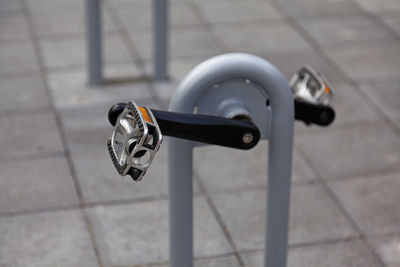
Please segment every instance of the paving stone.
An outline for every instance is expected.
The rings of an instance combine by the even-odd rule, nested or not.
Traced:
[[[199,8],[203,14],[206,20],[210,23],[215,23],[250,22],[273,19],[278,19],[283,17],[278,10],[269,2],[253,1],[218,1],[210,3],[199,5]]]
[[[339,19],[335,17],[311,18],[299,20],[300,25],[310,34],[313,39],[321,45],[329,45],[346,44],[357,41],[361,41],[365,42],[370,41],[379,41],[394,40],[396,37],[385,27],[368,18],[367,16],[357,15],[352,15],[350,16],[344,16]]]
[[[390,267],[395,267],[400,265],[400,253],[399,249],[400,243],[400,239],[399,235],[393,235],[393,236],[385,238],[378,238],[370,241],[374,247],[378,254],[383,260],[385,264],[385,266]]]
[[[153,83],[152,84],[153,87],[157,93],[157,94],[165,103],[169,104],[171,98],[175,90],[181,81],[175,78],[171,78],[167,81],[157,81]]]
[[[356,127],[348,127],[341,129],[314,129],[314,133],[306,135],[297,136],[295,142],[297,147],[301,149],[321,177],[328,180],[343,179],[349,178],[356,175],[361,175],[398,169],[400,165],[400,140],[387,126],[379,122],[361,124]]]
[[[378,79],[395,78],[399,76],[400,72],[400,43],[396,42],[386,42],[388,43],[372,44],[361,44],[350,46],[342,46],[332,47],[326,50],[331,59],[347,73],[351,78],[358,79]]]
[[[125,200],[150,198],[154,197],[165,196],[168,194],[167,183],[168,183],[167,170],[166,147],[162,148],[155,158],[151,166],[142,181],[135,182],[128,176],[121,177],[115,169],[113,165],[105,144],[103,144],[103,148],[97,150],[96,154],[92,153],[78,154],[73,158],[77,173],[83,193],[84,198],[86,202],[103,202]],[[110,127],[110,136],[112,130]]]
[[[364,9],[368,11],[373,13],[377,13],[385,11],[391,11],[395,10],[400,11],[400,2],[396,0],[382,0],[378,1],[370,0],[353,0]]]
[[[29,40],[29,35],[25,21],[23,16],[21,15],[16,15],[14,16],[0,16],[0,42],[7,41]],[[1,10],[0,13],[1,15]]]
[[[76,193],[67,163],[65,158],[49,158],[47,159],[36,159],[20,161],[4,162],[0,163],[0,181],[1,185],[0,204],[0,213],[6,213],[39,209],[70,206],[79,204],[79,200]]]
[[[76,34],[82,34],[86,32],[86,22],[84,5],[85,1],[81,1],[82,5],[78,11],[71,12],[67,12],[61,11],[61,8],[58,12],[47,14],[43,14],[39,13],[33,15],[33,21],[35,26],[35,30],[37,34],[41,37],[47,37],[51,35]],[[116,27],[107,12],[102,11],[102,29],[106,32],[116,31]]]
[[[2,0],[0,4],[0,16],[6,16],[20,14],[21,12],[21,6],[19,1],[11,0]]]
[[[80,210],[68,211],[19,216],[0,219],[0,239],[2,246],[0,246],[0,266],[38,266],[47,267],[58,266],[62,267],[67,266],[84,266],[93,267],[98,266],[93,248]]]
[[[124,8],[122,7],[129,8],[146,8],[150,9],[151,8],[153,3],[152,1],[144,0],[110,0],[108,1],[113,4],[110,6],[113,6],[119,8]],[[186,0],[170,0],[169,3],[174,4],[184,4]]]
[[[400,117],[400,88],[399,81],[392,81],[384,82],[386,81],[379,83],[365,83],[360,85],[363,90],[370,96],[371,100],[391,118],[395,119]]]
[[[199,28],[195,28],[191,29],[183,29],[171,31],[170,38],[170,59],[189,57],[196,58],[202,57],[207,58],[221,53],[222,51],[210,33]],[[149,60],[153,58],[153,43],[152,34],[148,33],[134,34],[130,34],[131,38],[135,44],[139,54],[142,60]]]
[[[392,173],[394,174],[383,175],[370,178],[360,179],[356,179],[349,181],[331,183],[330,186],[348,212],[352,216],[363,232],[369,235],[382,234],[396,232],[400,230],[400,209],[398,205],[400,198],[398,193],[400,186],[400,173]]]
[[[151,84],[157,93],[158,96],[165,102],[169,102],[172,96],[174,91],[186,75],[195,67],[206,59],[208,57],[200,58],[179,58],[170,60],[168,68],[169,76],[169,80],[165,81],[155,81]],[[154,73],[153,66],[153,62],[147,61],[149,62],[145,62],[145,67],[148,74],[151,75]]]
[[[0,45],[0,75],[6,75],[24,72],[38,72],[39,68],[33,47],[30,43],[20,43],[16,44],[8,44]]]
[[[278,2],[283,9],[290,14],[294,16],[313,16],[318,15],[341,14],[358,13],[362,11],[359,7],[349,0],[337,0],[339,1],[325,0],[316,1],[314,0],[300,0],[296,1],[286,0],[278,0]]]
[[[326,266],[349,267],[360,267],[367,266],[376,267],[381,266],[377,261],[369,248],[363,243],[359,241],[348,241],[350,242],[327,244],[323,244],[315,246],[294,248],[289,250],[288,255],[288,267],[298,267],[305,266],[314,267]],[[243,254],[244,259],[247,267],[251,267],[262,266],[264,258],[264,254],[259,252],[257,253],[247,253]]]
[[[238,267],[240,266],[237,260],[234,256],[229,256],[231,257],[226,257],[206,259],[195,260],[194,263],[194,267]],[[168,264],[165,264],[161,265],[149,265],[149,267],[152,266],[165,267],[169,267],[169,265]]]
[[[60,152],[64,151],[55,121],[53,115],[49,113],[44,113],[40,114],[30,114],[7,116],[0,116],[0,132],[5,133],[1,135],[0,142],[0,158],[4,159],[22,156],[32,156],[36,154],[50,152]]]
[[[41,39],[40,43],[43,53],[44,61],[46,68],[75,67],[83,66],[87,64],[86,45],[85,37],[81,36],[79,37],[74,37],[58,39]],[[133,60],[127,48],[120,37],[118,35],[109,33],[104,37],[104,62],[107,63],[132,62],[133,65]]]
[[[320,185],[300,185],[292,188],[290,220],[290,239],[290,244],[305,243],[326,240],[346,238],[355,234],[353,229]],[[250,191],[214,194],[213,198],[225,224],[239,250],[260,249],[264,247],[265,225],[265,191],[261,190]]]
[[[181,58],[171,59],[169,62],[169,67],[168,65],[170,79],[172,79],[172,81],[160,82],[157,81],[153,84],[165,84],[169,82],[172,83],[177,83],[181,81],[188,73],[198,65],[204,61],[208,59],[208,57],[204,56],[203,57],[193,58]],[[154,65],[153,61],[146,61],[145,63],[145,67],[147,71],[147,73],[153,73],[153,65]]]
[[[38,108],[49,108],[48,98],[42,81],[40,77],[36,76],[29,77],[22,77],[7,79],[5,78],[1,79],[0,88],[0,112],[9,111],[17,111],[33,109]]]
[[[383,22],[387,25],[399,35],[400,35],[400,20],[397,15],[397,11],[393,17],[386,17],[382,18]]]
[[[95,226],[94,230],[102,258],[105,266],[131,266],[136,264],[140,264],[154,262],[161,262],[168,259],[168,214],[167,201],[157,201],[137,203],[117,206],[99,206],[89,210],[90,216]],[[227,253],[232,253],[231,249],[204,198],[196,197],[194,203],[194,254],[196,257],[217,255]]]
[[[31,12],[33,16],[38,15],[43,15],[41,16],[50,15],[61,13],[68,13],[72,14],[73,13],[82,12],[84,7],[84,3],[80,0],[67,0],[69,1],[61,0],[27,0],[28,5]]]
[[[123,82],[119,83],[117,78],[116,83],[103,86],[87,86],[87,73],[80,71],[68,71],[70,72],[56,73],[48,75],[49,85],[57,107],[62,109],[67,108],[74,108],[94,106],[98,105],[105,106],[110,106],[121,101],[127,101],[133,99],[150,99],[152,96],[146,83],[140,81],[134,82]]]
[[[234,52],[243,52],[252,53],[258,55],[263,55],[272,54],[276,52],[281,52],[303,50],[310,47],[306,40],[298,33],[286,23],[277,23],[275,24],[260,24],[249,27],[248,25],[231,27],[233,26],[222,26],[216,28],[216,32],[227,46]]]
[[[132,1],[132,6],[123,5],[117,6],[116,10],[125,28],[130,31],[150,31],[150,34],[153,27],[153,6],[149,6],[147,5],[141,6]],[[170,19],[169,23],[170,27],[175,29],[196,26],[200,27],[201,23],[197,16],[191,8],[187,5],[182,2],[178,4],[171,3],[169,7],[170,13]]]
[[[209,191],[231,190],[247,188],[257,188],[266,186],[267,178],[267,157],[268,145],[266,141],[261,141],[255,148],[249,151],[245,151],[215,146],[209,146],[196,148],[194,154],[194,163],[195,169],[199,175]],[[312,181],[315,176],[298,153],[294,151],[292,178],[293,181]]]

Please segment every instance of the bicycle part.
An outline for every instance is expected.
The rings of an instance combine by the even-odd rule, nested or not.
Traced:
[[[295,99],[295,119],[303,121],[304,123],[308,125],[312,124],[316,124],[320,126],[326,126],[330,125],[333,121],[335,117],[335,113],[332,107],[326,105],[316,104],[309,103],[304,101]]]
[[[323,105],[329,105],[333,96],[330,86],[325,78],[320,74],[310,67],[311,66],[306,65],[301,68],[298,72],[294,74],[290,80],[289,85],[292,89],[295,99],[299,99],[305,102],[314,104]]]
[[[108,146],[110,155],[118,172],[123,176],[129,173],[135,181],[140,180],[144,175],[161,143],[162,135],[170,136],[195,141],[241,149],[249,149],[255,146],[258,142],[260,138],[260,132],[252,122],[207,115],[178,113],[154,110],[147,108],[138,107],[132,100],[128,104],[120,103],[111,107],[108,114],[109,121],[115,128],[114,132],[108,142]],[[150,154],[147,159],[141,162],[141,158],[148,152]]]
[[[121,176],[130,175],[134,181],[138,181],[142,179],[151,163],[162,142],[162,135],[159,127],[150,109],[139,107],[131,100],[129,103],[124,105],[122,110],[122,105],[117,106],[119,114],[117,118],[113,121],[115,128],[113,133],[107,144],[110,155],[115,167]]]

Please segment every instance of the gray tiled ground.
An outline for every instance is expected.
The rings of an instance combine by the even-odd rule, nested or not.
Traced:
[[[322,0],[318,1],[310,0],[300,0],[296,1],[286,0],[276,0],[283,9],[288,13],[293,16],[300,16],[298,17],[307,16],[316,16],[335,15],[356,13],[362,12],[360,8],[350,0],[333,1],[329,0]]]
[[[47,267],[56,266],[89,266],[87,267],[97,266],[96,258],[93,249],[83,218],[81,211],[77,210],[73,211],[60,211],[49,213],[26,215],[0,219],[0,238],[1,242],[0,253],[0,264],[3,266],[39,266]]]
[[[1,149],[0,154],[0,158],[5,159],[17,157],[38,155],[51,152],[62,152],[63,150],[61,139],[58,132],[53,114],[45,112],[47,113],[29,114],[24,114],[0,117],[0,131],[5,134],[1,134],[0,143]]]
[[[383,41],[392,40],[396,38],[388,29],[365,16],[361,15],[342,16],[339,21],[336,17],[308,18],[298,20],[301,25],[311,36],[314,39],[321,45],[333,45],[350,43],[357,41],[361,42],[376,41]]]
[[[137,5],[134,1],[129,5],[117,5],[116,9],[117,13],[121,19],[124,28],[130,31],[139,31],[137,32],[147,31],[151,30],[153,25],[153,20],[150,15],[153,11],[150,6]],[[171,16],[170,25],[175,28],[185,28],[193,26],[199,26],[201,23],[196,14],[189,6],[182,3],[177,4],[172,4],[170,8],[171,12]]]
[[[371,96],[371,100],[384,111],[386,115],[393,119],[400,118],[400,88],[399,81],[391,81],[385,82],[368,83],[365,83],[360,85],[363,90],[369,95]]]
[[[386,42],[384,43],[369,43],[347,46],[340,46],[327,48],[327,52],[334,62],[339,66],[352,78],[357,79],[386,79],[398,77],[400,73],[400,55],[398,51],[400,47],[400,42]]]
[[[356,175],[363,175],[397,169],[400,167],[400,141],[397,135],[388,127],[384,123],[371,123],[361,124],[357,127],[353,127],[349,126],[345,128],[334,130],[316,130],[311,134],[298,136],[296,139],[296,146],[303,151],[306,157],[311,161],[313,166],[324,179],[349,178]],[[317,150],[313,149],[314,146],[321,148]]]
[[[282,17],[279,11],[270,3],[266,1],[232,1],[226,0],[224,1],[218,1],[214,3],[206,3],[203,5],[199,5],[199,9],[200,9],[207,22],[212,23],[231,23],[252,22],[265,20],[278,19]]]
[[[24,40],[25,42],[28,38],[29,40],[29,35],[26,23],[24,17],[20,15],[15,15],[17,16],[3,16],[5,17],[0,16],[0,42],[9,41]]]
[[[398,257],[398,253],[400,241],[399,239],[400,239],[398,235],[391,235],[390,237],[382,238],[375,239],[370,241],[377,252],[383,260],[386,265],[386,266],[391,267],[399,266],[400,264],[400,257]]]
[[[54,157],[56,158],[38,159],[34,159],[21,161],[3,162],[0,163],[0,179],[1,183],[0,204],[0,213],[8,213],[20,211],[26,211],[38,209],[55,208],[77,205],[79,202],[67,162],[64,157]]]
[[[259,54],[263,55],[272,54],[275,52],[281,52],[301,50],[306,50],[310,46],[303,37],[286,23],[262,23],[264,24],[236,26],[231,25],[227,26],[219,26],[215,29],[217,33],[231,50],[235,52],[245,52]]]
[[[82,34],[78,36],[50,39],[42,39],[41,43],[41,47],[46,68],[75,67],[86,65],[86,49],[85,38]],[[130,62],[133,64],[133,60],[128,50],[121,37],[113,33],[109,33],[104,36],[104,61],[109,63]]]
[[[355,179],[351,181],[343,182],[331,183],[330,186],[339,199],[343,204],[348,213],[352,216],[363,232],[369,235],[388,234],[400,231],[400,207],[392,204],[400,201],[400,196],[398,193],[400,186],[400,172],[395,173],[382,176],[378,176],[361,179]]]
[[[170,0],[170,81],[156,82],[149,79],[153,71],[152,0],[103,0],[105,86],[91,87],[87,85],[87,69],[84,0],[0,0],[0,266],[100,266],[109,267],[168,266],[168,224],[167,141],[162,147],[144,180],[138,184],[115,173],[104,143],[113,131],[106,120],[109,105],[134,98],[138,104],[158,109],[166,108],[175,87],[192,68],[209,57],[226,52],[250,52],[270,60],[288,78],[304,64],[312,65],[331,82],[334,91],[335,123],[330,128],[308,127],[296,122],[295,148],[293,154],[290,236],[288,266],[392,267],[400,265],[399,238],[400,228],[399,190],[400,166],[400,89],[398,85],[400,70],[400,1],[393,0]],[[267,143],[263,141],[252,151],[239,151],[217,147],[195,148],[195,267],[261,267],[263,259],[266,181]]]
[[[306,266],[315,267],[325,266],[348,267],[360,267],[367,266],[376,267],[380,266],[379,262],[377,261],[372,252],[365,244],[359,241],[350,241],[341,243],[325,244],[317,246],[294,248],[289,250],[288,261],[288,267]],[[253,267],[262,266],[264,258],[262,253],[245,253],[243,256],[247,267]]]
[[[178,29],[171,32],[170,55],[171,58],[175,58],[196,57],[194,58],[202,57],[205,59],[209,57],[214,56],[223,52],[218,46],[217,42],[213,38],[210,32],[205,31],[203,28],[196,27],[194,28]],[[145,32],[141,33],[131,33],[131,38],[136,45],[140,56],[142,60],[149,60],[153,58],[152,50],[153,52],[152,34],[149,32]]]
[[[25,43],[21,42],[16,43],[0,44],[0,76],[10,75],[19,73],[30,72],[38,72],[39,68],[36,56],[32,45],[28,42]]]
[[[292,198],[290,234],[290,244],[305,243],[326,240],[344,239],[357,234],[333,202],[325,193],[320,185],[302,185],[294,188],[292,194]],[[215,194],[214,197],[216,205],[221,214],[222,218],[225,222],[228,230],[232,235],[234,241],[240,250],[259,249],[263,247],[264,243],[265,201],[265,191],[261,190]]]
[[[90,217],[94,224],[94,230],[97,235],[97,239],[103,260],[107,266],[125,266],[150,262],[158,262],[167,260],[168,254],[168,221],[167,200],[156,201],[139,203],[109,207],[100,206],[90,209]],[[195,198],[194,205],[194,238],[195,236],[194,252],[195,256],[207,256],[225,254],[231,252],[231,249],[211,211],[203,197]]]
[[[268,147],[267,142],[263,141],[250,151],[238,151],[234,153],[232,149],[220,147],[206,147],[196,148],[194,153],[195,169],[203,182],[209,191],[232,190],[239,190],[245,188],[258,188],[266,185],[267,155]],[[295,149],[293,163],[293,174],[292,178],[294,182],[308,182],[313,180],[315,176],[300,154]],[[219,172],[222,165],[225,172]],[[258,159],[256,160],[248,160],[250,159]]]
[[[30,77],[6,78],[2,79],[0,85],[0,92],[1,96],[0,101],[0,110],[3,111],[24,110],[44,108],[48,108],[49,106],[48,99],[44,85],[42,80],[40,76],[35,75]]]

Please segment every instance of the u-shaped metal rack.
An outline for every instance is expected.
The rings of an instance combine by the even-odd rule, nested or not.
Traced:
[[[174,267],[191,267],[193,262],[193,148],[204,143],[215,144],[244,149],[249,149],[256,145],[260,138],[269,140],[268,161],[267,209],[265,247],[265,267],[286,267],[292,156],[293,124],[295,118],[308,123],[327,125],[334,120],[334,110],[328,106],[294,100],[292,91],[285,77],[268,61],[252,55],[235,53],[218,56],[201,63],[186,76],[174,93],[169,108],[170,113],[136,106],[134,102],[114,105],[110,110],[109,117],[111,124],[116,125],[116,129],[109,143],[109,150],[115,165],[120,174],[130,174],[135,181],[142,178],[162,140],[162,134],[173,136],[169,141],[168,155],[170,242],[170,265]],[[291,82],[304,98],[317,99],[331,96],[331,91],[321,76],[306,67],[300,71]],[[142,164],[138,161],[146,153],[150,153],[149,161]],[[116,141],[118,132],[123,136],[120,142]]]

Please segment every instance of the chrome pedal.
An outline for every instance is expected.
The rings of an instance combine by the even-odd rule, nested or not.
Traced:
[[[140,181],[146,173],[147,169],[151,164],[157,151],[158,151],[163,138],[158,124],[151,110],[146,107],[138,107],[134,101],[130,101],[118,117],[111,138],[107,141],[108,150],[114,165],[118,172],[121,176],[130,175],[134,181]]]
[[[333,95],[331,87],[325,78],[308,65],[304,65],[298,72],[294,74],[290,80],[289,85],[292,89],[295,99],[299,99],[308,103],[324,105],[326,106],[329,105],[332,99]]]

